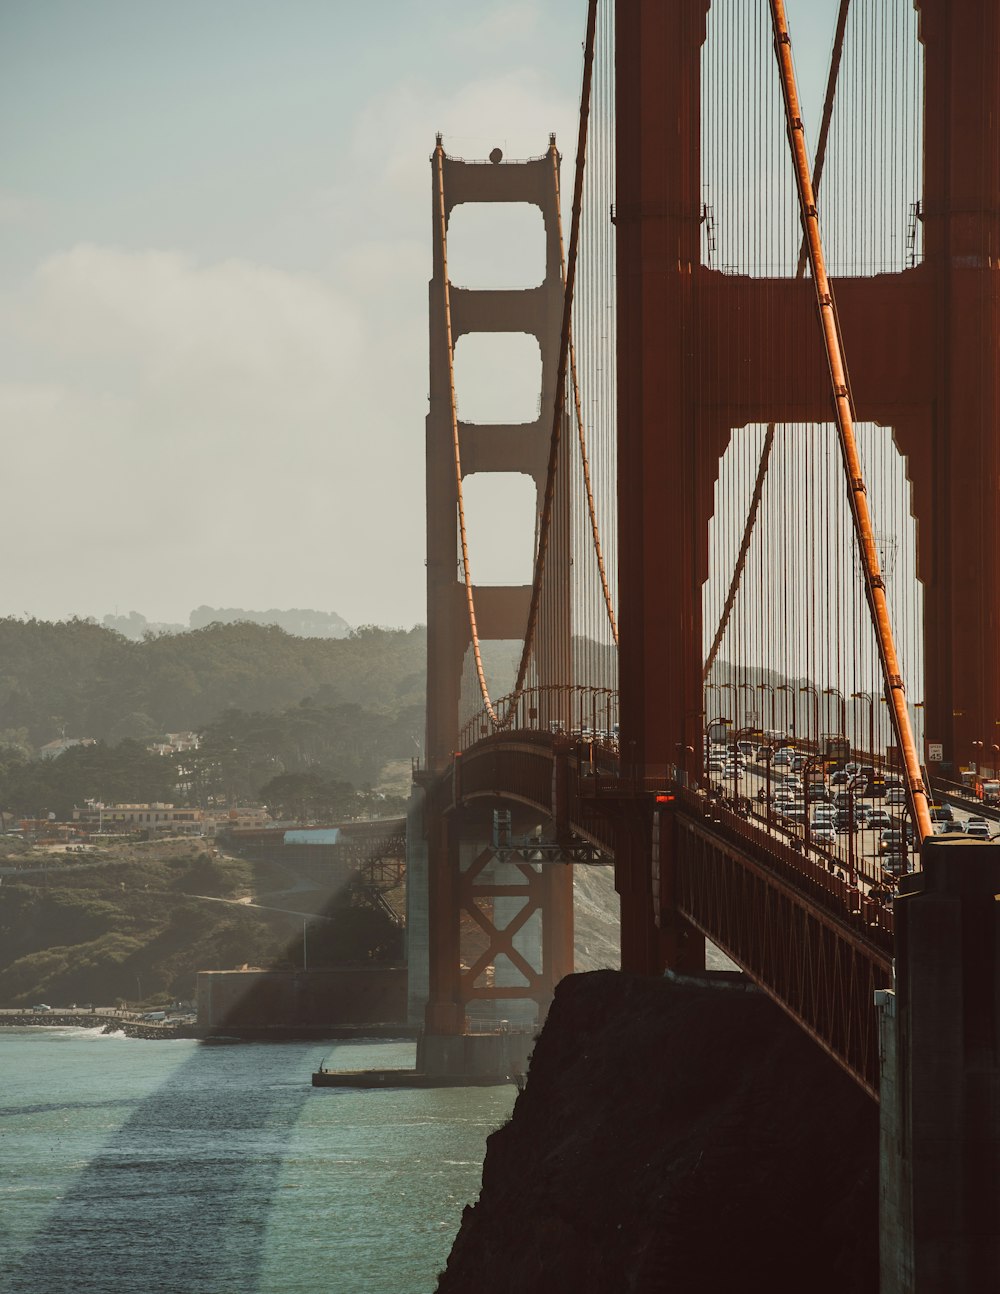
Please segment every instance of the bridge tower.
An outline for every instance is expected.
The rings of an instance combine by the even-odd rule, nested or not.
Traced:
[[[480,473],[522,473],[534,480],[539,514],[544,490],[555,395],[563,302],[558,180],[559,156],[553,136],[547,154],[527,161],[505,161],[495,149],[495,162],[468,161],[445,155],[439,136],[433,159],[433,276],[429,284],[430,386],[426,433],[427,576],[428,637],[426,758],[429,769],[445,768],[458,746],[462,673],[472,640],[469,605],[463,580],[458,524],[458,478],[456,471],[452,352],[463,335],[475,333],[523,333],[536,338],[541,356],[541,386],[538,417],[533,422],[501,426],[470,423],[459,418],[457,426],[461,479]],[[451,348],[444,304],[447,229],[439,218],[442,201],[446,223],[455,207],[467,203],[529,203],[541,209],[546,240],[545,277],[539,287],[493,291],[449,285]],[[538,639],[546,651],[537,668],[539,683],[564,683],[570,679],[568,495],[563,487],[557,506],[556,542],[551,557],[553,565],[543,588]],[[524,637],[532,586],[472,586],[479,641],[516,640]]]
[[[559,158],[554,135],[544,156],[525,161],[506,161],[496,149],[488,161],[467,161],[446,155],[439,135],[432,159],[433,275],[429,287],[430,387],[426,434],[427,573],[428,638],[426,768],[419,777],[426,794],[416,798],[410,821],[409,897],[411,1014],[426,991],[426,1033],[445,1038],[462,1032],[470,996],[501,998],[499,970],[495,990],[476,992],[461,971],[460,917],[463,911],[481,925],[482,915],[475,896],[485,888],[495,904],[487,940],[524,965],[533,958],[539,965],[526,990],[511,992],[510,997],[534,996],[543,1015],[556,982],[573,969],[572,865],[543,867],[536,881],[524,874],[483,873],[491,833],[482,809],[462,809],[457,784],[445,773],[459,748],[463,674],[473,639],[473,610],[478,641],[524,639],[532,586],[466,586],[458,516],[460,483],[474,473],[520,473],[531,477],[536,487],[536,517],[541,514],[555,401],[563,304],[563,277],[559,198]],[[508,290],[471,289],[449,283],[446,234],[453,210],[463,203],[529,203],[541,209],[545,241],[545,276],[537,287]],[[461,420],[454,387],[454,349],[461,336],[474,333],[525,333],[537,340],[542,363],[538,418],[528,423],[499,426]],[[533,682],[543,687],[571,679],[569,492],[561,477],[557,484],[547,571],[539,607]],[[530,949],[505,937],[501,919],[516,923],[526,904],[541,914],[541,947]],[[564,718],[554,698],[551,713],[538,714],[539,722]]]
[[[708,529],[719,465],[733,429],[752,423],[829,422],[830,408],[811,282],[722,274],[701,265],[701,60],[710,0],[619,0],[617,8],[617,180],[621,743],[641,773],[675,763],[678,748],[701,747],[702,673],[702,586],[708,574]],[[996,668],[1000,585],[1000,84],[994,55],[1000,45],[1000,11],[994,0],[917,0],[925,69],[924,262],[901,273],[838,279],[834,286],[858,419],[892,427],[906,459],[918,529],[918,574],[925,590],[925,730],[929,741],[943,743],[945,764],[954,768],[1000,740],[1000,669]],[[617,861],[623,898],[623,958],[629,967],[653,971],[684,957],[686,931],[670,917],[670,849],[660,839],[661,926],[654,927],[649,830],[638,824]]]

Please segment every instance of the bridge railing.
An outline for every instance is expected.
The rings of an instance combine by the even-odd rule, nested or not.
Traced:
[[[737,837],[749,857],[763,864],[798,890],[806,892],[823,907],[890,952],[894,928],[893,910],[880,900],[872,899],[822,863],[797,853],[767,830],[732,810],[694,791],[678,788],[677,796],[687,814],[700,821],[707,830],[719,829],[729,838]]]
[[[613,689],[580,685],[553,684],[525,688],[518,694],[501,698],[495,705],[496,712],[506,716],[503,726],[494,723],[485,709],[469,719],[460,731],[458,749],[463,751],[487,737],[521,731],[543,732],[595,744],[611,750],[618,750],[618,694]]]

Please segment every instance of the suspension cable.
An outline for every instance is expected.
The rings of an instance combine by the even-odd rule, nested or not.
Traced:
[[[703,669],[703,678],[707,679],[711,673],[730,619],[742,578],[759,510],[777,425],[772,422],[768,424],[761,452],[754,489],[733,574],[715,635]],[[841,0],[839,9],[814,166],[814,189],[818,196],[824,166],[834,103],[842,58],[847,21],[851,0]],[[803,236],[798,258],[795,279],[803,279],[808,261],[807,243]]]
[[[576,351],[570,324],[569,329],[569,358],[580,453],[593,545],[598,567],[605,607],[614,642],[618,647],[619,639],[618,628],[606,570],[592,484],[576,357]],[[562,220],[559,212],[560,200],[560,189],[557,158],[553,153],[553,165],[559,227],[560,258],[563,266],[563,277],[565,285],[565,261],[563,253]]]
[[[892,727],[905,766],[909,801],[915,829],[921,841],[932,834],[929,807],[906,702],[905,687],[899,665],[867,497],[867,492],[854,432],[854,414],[835,304],[826,270],[794,71],[784,0],[769,0],[775,49],[785,109],[788,140],[793,161],[801,220],[805,235],[828,366],[841,451],[849,485],[849,499],[856,540],[865,578],[866,595],[873,622]]]
[[[585,167],[598,0],[589,0],[576,162],[570,241],[565,276],[563,310],[550,447],[535,569],[523,649],[512,693],[513,705],[523,690],[533,649],[554,504],[555,488],[564,411],[567,364],[570,341],[570,329],[579,244],[583,181]]]

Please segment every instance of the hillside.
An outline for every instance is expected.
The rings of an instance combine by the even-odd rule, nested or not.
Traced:
[[[364,628],[345,638],[298,638],[277,627],[246,623],[218,624],[181,634],[161,635],[134,642],[111,630],[86,621],[47,622],[0,619],[0,744],[28,743],[34,749],[60,735],[116,741],[126,737],[144,739],[168,731],[200,730],[227,710],[270,711],[288,708],[310,697],[320,704],[355,703],[382,714],[393,714],[406,707],[422,707],[425,682],[426,632],[421,626],[408,631]]]
[[[173,841],[92,849],[84,861],[70,861],[67,854],[22,851],[0,863],[17,863],[21,870],[4,876],[0,891],[0,1004],[26,1007],[41,999],[55,1005],[87,1001],[108,1005],[118,1000],[151,1002],[193,998],[197,970],[232,969],[244,964],[281,970],[302,965],[302,913],[323,913],[333,919],[317,924],[309,939],[309,964],[314,968],[369,960],[372,948],[383,947],[390,961],[400,953],[398,932],[379,911],[341,906],[333,892],[283,867],[224,857],[196,842]]]

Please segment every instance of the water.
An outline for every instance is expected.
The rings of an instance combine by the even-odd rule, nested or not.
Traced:
[[[397,1091],[312,1089],[309,1077],[322,1061],[335,1068],[412,1066],[413,1043],[311,1043],[205,1046],[189,1041],[142,1042],[82,1029],[0,1028],[0,1292],[18,1294],[57,1289],[104,1294],[299,1294],[430,1294],[447,1257],[464,1206],[478,1196],[486,1136],[508,1118],[515,1095],[513,1087]]]

